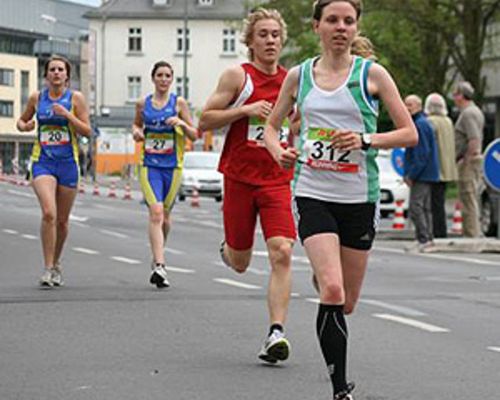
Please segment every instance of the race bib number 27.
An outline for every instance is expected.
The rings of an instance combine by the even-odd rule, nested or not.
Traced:
[[[361,156],[360,150],[350,151],[338,150],[333,147],[331,141],[336,131],[335,129],[315,128],[310,128],[308,132],[305,147],[307,150],[307,165],[315,169],[332,171],[344,173],[355,173],[359,172],[359,167]]]
[[[174,143],[172,135],[158,134],[153,134],[149,133],[145,141],[145,149],[146,153],[153,154],[168,154],[173,152]]]

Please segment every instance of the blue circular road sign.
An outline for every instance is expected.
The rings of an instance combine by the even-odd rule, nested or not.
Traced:
[[[500,138],[490,143],[486,149],[484,154],[483,171],[485,179],[488,185],[493,189],[500,192]]]
[[[400,176],[404,176],[404,167],[405,153],[405,149],[403,148],[394,148],[391,153],[391,163],[394,169]]]

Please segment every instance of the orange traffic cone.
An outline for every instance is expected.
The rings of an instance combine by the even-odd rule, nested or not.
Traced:
[[[396,207],[394,215],[393,223],[392,228],[395,230],[403,230],[405,227],[405,222],[403,206],[404,200],[396,200]]]
[[[95,182],[94,185],[92,194],[95,196],[99,196],[100,194],[99,186],[97,182]]]
[[[191,206],[194,207],[200,207],[199,193],[197,189],[195,187],[193,190],[191,201]]]
[[[108,197],[111,198],[116,198],[116,186],[115,182],[111,182],[110,189],[109,187]]]
[[[128,182],[125,186],[125,192],[123,198],[123,200],[132,200],[131,190],[130,185]]]
[[[463,232],[463,220],[461,210],[461,204],[458,200],[455,204],[455,210],[453,216],[452,223],[452,227],[451,229],[452,233],[459,234],[461,235]]]
[[[80,180],[79,186],[79,190],[78,190],[80,194],[85,194],[85,184],[81,181]]]

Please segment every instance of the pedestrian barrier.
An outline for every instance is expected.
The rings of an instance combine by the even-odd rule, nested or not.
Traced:
[[[455,204],[455,209],[453,215],[451,232],[453,233],[461,235],[463,232],[463,220],[461,210],[462,207],[460,202],[458,200]]]
[[[401,230],[405,229],[406,221],[405,221],[403,205],[404,204],[404,200],[396,200],[396,206],[392,227],[395,230]]]
[[[100,191],[99,186],[97,182],[96,183],[95,181],[93,190],[92,194],[95,196],[100,196]]]
[[[117,197],[116,192],[116,183],[113,181],[110,186],[108,193],[108,197],[111,198],[115,198]]]
[[[132,197],[130,185],[128,182],[125,186],[125,192],[123,198],[123,200],[132,200]]]
[[[198,190],[195,188],[194,187],[191,199],[191,206],[194,207],[200,207],[200,203],[199,194]]]

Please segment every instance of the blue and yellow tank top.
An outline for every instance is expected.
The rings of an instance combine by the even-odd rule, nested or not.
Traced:
[[[165,122],[170,118],[177,115],[177,95],[172,92],[166,105],[160,109],[155,108],[152,103],[152,95],[148,95],[145,100],[144,108],[142,114],[144,125],[144,141],[141,154],[141,165],[149,167],[166,168],[181,168],[183,163],[183,159],[185,143],[184,134],[181,128],[175,128]]]
[[[68,111],[73,112],[72,103],[72,98],[73,92],[68,89],[56,100],[49,98],[49,91],[46,87],[40,93],[38,101],[36,115],[38,127],[37,132],[37,137],[34,144],[32,154],[32,161],[74,161],[78,164],[78,145],[76,132],[69,122],[67,118],[55,114],[52,108],[54,104],[58,104],[66,108]]]

